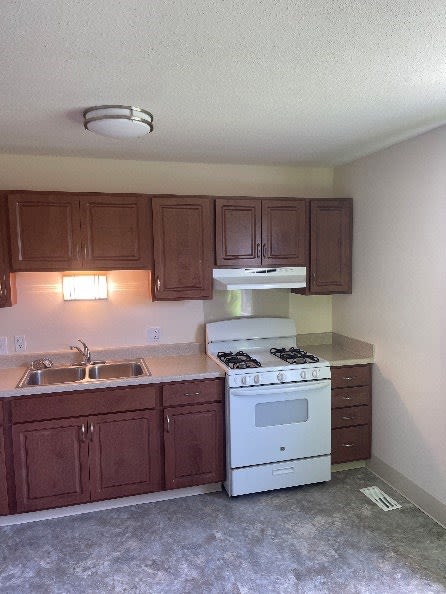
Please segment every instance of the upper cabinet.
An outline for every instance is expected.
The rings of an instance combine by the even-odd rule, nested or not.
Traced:
[[[11,234],[12,267],[16,271],[94,270],[150,268],[150,224],[149,199],[143,195],[47,193],[24,193],[13,193],[8,197]]]
[[[352,293],[352,198],[339,199],[310,200],[310,258],[309,281],[309,293],[315,294]]]
[[[213,229],[213,200],[208,197],[184,196],[165,196],[152,196],[154,249],[153,293],[156,300],[207,299],[212,297]]]
[[[253,199],[219,198],[216,202],[216,266],[246,267],[263,266],[305,266],[307,255],[307,204],[305,200],[293,199]]]
[[[0,307],[9,307],[15,303],[15,282],[14,275],[10,274],[9,253],[8,231],[7,222],[7,208],[6,201],[3,196],[0,196]]]

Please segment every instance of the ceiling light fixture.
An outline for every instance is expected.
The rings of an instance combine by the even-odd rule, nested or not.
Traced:
[[[136,138],[152,132],[153,128],[153,117],[151,113],[143,109],[131,106],[113,105],[104,105],[86,108],[83,113],[85,129],[98,134],[114,138]]]

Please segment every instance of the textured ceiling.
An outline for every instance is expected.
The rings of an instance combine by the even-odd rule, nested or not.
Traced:
[[[0,152],[199,162],[326,165],[342,163],[446,123],[446,3],[442,0],[121,0],[0,0],[0,64],[1,73]],[[114,140],[83,131],[82,109],[103,104],[125,104],[140,106],[154,113],[154,133],[136,140]]]

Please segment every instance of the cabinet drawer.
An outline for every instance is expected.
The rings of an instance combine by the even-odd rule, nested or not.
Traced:
[[[364,425],[359,427],[353,427],[337,429],[332,430],[332,464],[334,464],[356,460],[367,459],[370,457],[370,425]]]
[[[47,394],[31,397],[18,397],[12,400],[11,404],[12,418],[13,423],[64,418],[138,410],[155,408],[157,390],[156,386],[136,386],[138,387],[115,388],[77,392],[70,392]]]
[[[370,401],[370,386],[363,386],[365,387],[347,388],[342,388],[332,389],[331,395],[332,399],[331,408],[340,408],[354,406],[369,405]]]
[[[163,406],[169,406],[195,404],[209,402],[219,402],[223,400],[224,388],[224,379],[217,379],[215,380],[194,381],[188,382],[181,382],[169,384],[163,386]]]
[[[368,424],[370,421],[370,406],[356,406],[358,407],[337,408],[332,410],[332,429],[351,426]]]
[[[370,385],[371,383],[371,365],[360,365],[356,366],[331,367],[331,373],[332,389],[344,387]]]

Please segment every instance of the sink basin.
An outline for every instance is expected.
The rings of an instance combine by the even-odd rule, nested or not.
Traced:
[[[35,386],[50,385],[70,383],[87,383],[102,380],[107,380],[131,378],[142,376],[149,376],[150,372],[147,367],[143,359],[136,359],[138,360],[94,363],[84,366],[64,366],[47,368],[39,370],[28,369],[17,384],[17,388],[21,388],[29,386]]]
[[[142,361],[126,361],[122,362],[118,362],[102,363],[89,366],[88,371],[89,379],[94,380],[100,380],[113,379],[137,377],[143,375],[148,375],[147,369]]]
[[[20,381],[18,387],[48,385],[81,381],[85,379],[86,375],[86,367],[54,367],[40,370],[28,370],[24,376]]]

